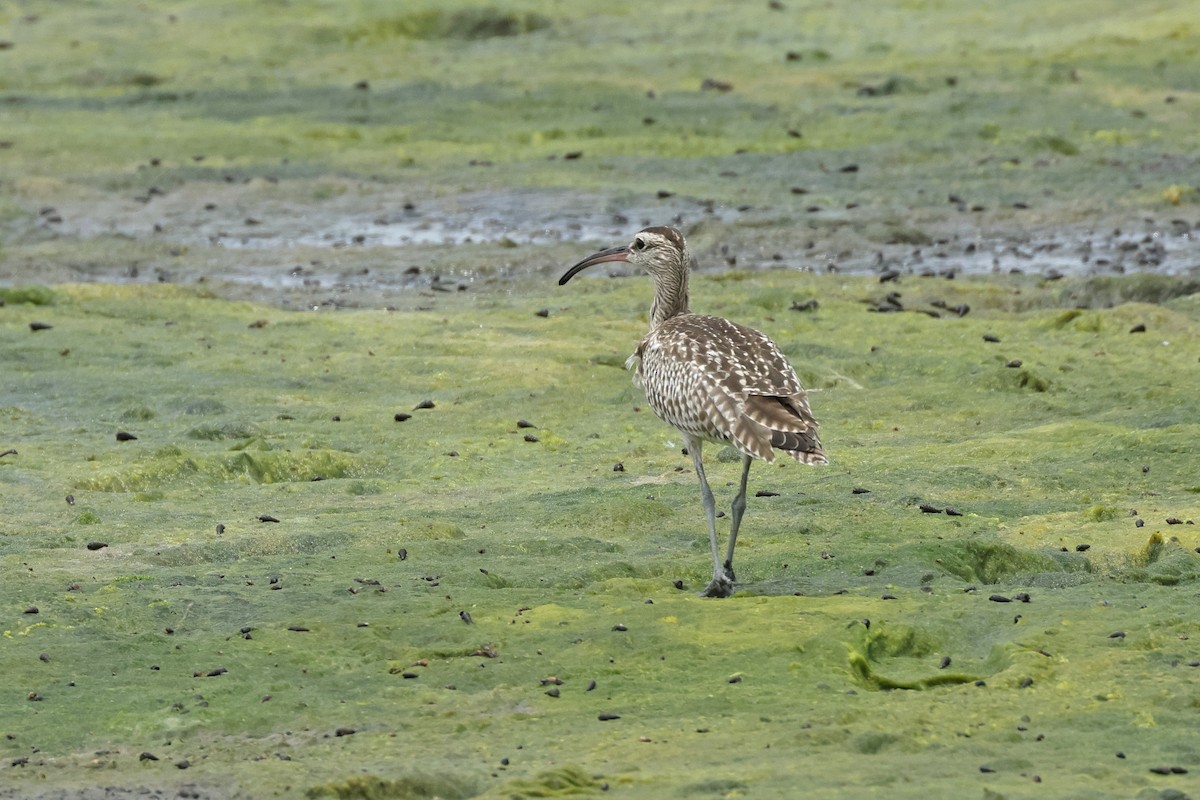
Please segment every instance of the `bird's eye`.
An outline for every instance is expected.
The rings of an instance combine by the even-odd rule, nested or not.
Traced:
[[[636,250],[644,250],[646,246],[645,240],[640,238],[636,238],[633,244],[633,248]]]

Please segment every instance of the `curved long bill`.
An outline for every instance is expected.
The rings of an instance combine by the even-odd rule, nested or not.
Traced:
[[[588,257],[571,267],[559,280],[559,286],[564,285],[579,272],[589,267],[600,263],[618,261],[623,261],[627,262],[630,251],[628,245],[622,245],[598,252]]]

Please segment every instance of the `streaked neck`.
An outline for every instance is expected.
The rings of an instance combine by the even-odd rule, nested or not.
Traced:
[[[651,307],[650,326],[652,330],[674,316],[690,313],[689,304],[688,278],[686,265],[668,275],[656,275],[654,299]]]

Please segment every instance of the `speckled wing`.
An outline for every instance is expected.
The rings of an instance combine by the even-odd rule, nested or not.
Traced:
[[[772,341],[762,333],[718,317],[686,314],[668,319],[644,338],[630,361],[637,369],[636,381],[645,389],[649,405],[666,423],[704,439],[731,442],[740,452],[771,462],[776,447],[805,464],[827,464],[818,436],[818,426],[809,407],[806,394],[790,364]]]

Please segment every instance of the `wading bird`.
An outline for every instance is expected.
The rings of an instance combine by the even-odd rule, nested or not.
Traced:
[[[732,565],[735,544],[746,505],[747,478],[753,458],[773,462],[776,449],[807,465],[828,464],[805,392],[792,366],[774,343],[764,334],[720,317],[694,314],[689,309],[688,276],[690,257],[683,235],[673,227],[649,227],[639,232],[630,244],[603,250],[575,264],[558,280],[561,286],[585,268],[605,262],[624,261],[647,270],[655,281],[648,332],[625,365],[635,370],[634,383],[644,389],[649,404],[658,417],[680,431],[699,480],[701,497],[707,520],[714,564],[713,579],[701,595],[727,598],[732,592],[735,578]],[[715,525],[715,502],[706,477],[701,454],[703,441],[731,444],[743,456],[739,489],[731,505],[730,535],[724,562],[720,558]]]

